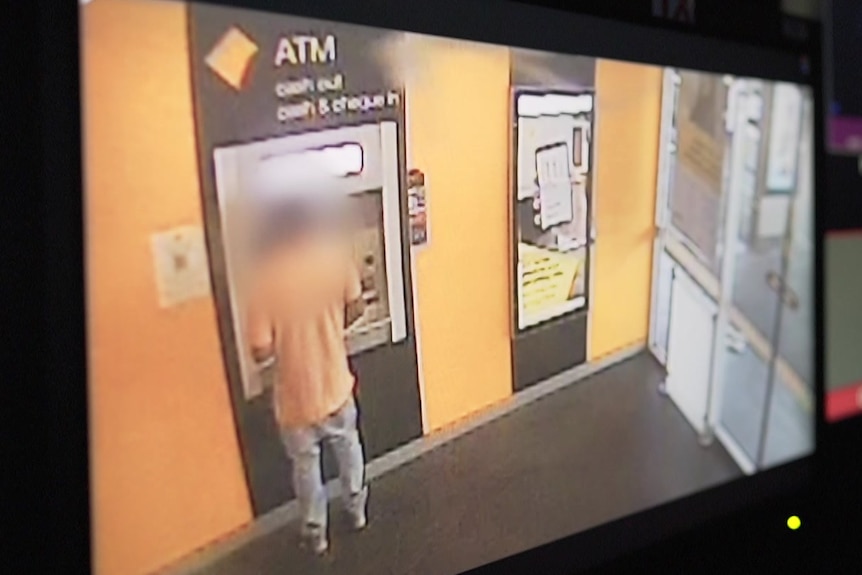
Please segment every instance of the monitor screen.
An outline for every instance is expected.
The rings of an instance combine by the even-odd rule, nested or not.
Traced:
[[[815,452],[813,91],[802,79],[750,73],[597,55],[587,48],[569,53],[213,4],[159,0],[92,0],[80,8],[89,393],[94,566],[99,575],[155,573],[459,573],[797,461]],[[843,371],[836,386],[862,377]]]

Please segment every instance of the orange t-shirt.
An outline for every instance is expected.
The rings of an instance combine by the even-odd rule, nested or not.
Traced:
[[[362,297],[361,281],[349,250],[336,238],[306,238],[274,252],[260,267],[251,292],[248,320],[248,338],[250,346],[264,348],[272,345],[275,352],[277,374],[274,392],[275,410],[280,426],[290,428],[303,427],[319,423],[339,409],[351,396],[356,381],[349,368],[345,339],[345,305]]]

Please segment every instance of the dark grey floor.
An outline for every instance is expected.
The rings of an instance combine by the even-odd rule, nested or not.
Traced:
[[[742,475],[732,460],[717,442],[707,449],[699,446],[694,432],[670,401],[661,397],[655,390],[664,373],[649,355],[643,354],[534,402],[438,448],[372,482],[369,529],[359,534],[344,533],[333,505],[332,548],[328,557],[316,560],[297,548],[294,524],[252,542],[202,572],[208,575],[314,574],[454,574],[503,557],[724,482]]]

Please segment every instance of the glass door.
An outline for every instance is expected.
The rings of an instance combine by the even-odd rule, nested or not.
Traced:
[[[726,201],[725,186],[728,164],[728,144],[726,120],[730,102],[731,78],[710,73],[687,71],[677,71],[679,85],[675,106],[674,152],[668,198],[668,229],[671,235],[691,252],[708,273],[716,277],[720,276],[723,206]]]
[[[710,409],[713,399],[714,343],[719,331],[718,314],[720,272],[724,193],[728,162],[728,140],[725,122],[730,82],[728,77],[709,73],[668,69],[665,73],[656,223],[657,233],[654,258],[650,348],[655,356],[666,367],[667,376],[660,390],[671,400],[695,430],[701,442],[708,446],[712,440]]]
[[[813,104],[810,95],[802,93],[801,129],[796,184],[783,251],[783,276],[776,286],[781,304],[774,334],[776,355],[771,375],[767,410],[763,424],[757,458],[758,468],[771,467],[814,452],[814,412],[814,287],[813,162]]]
[[[757,213],[757,200],[765,150],[764,83],[750,80],[735,80],[732,90],[732,101],[728,109],[731,146],[724,235],[726,256],[722,262],[722,286],[723,298],[721,325],[722,334],[716,344],[716,368],[713,375],[716,382],[716,434],[743,470],[752,473],[756,468],[757,451],[767,402],[767,384],[772,353],[768,338],[777,317],[778,300],[766,283],[767,270],[781,263],[780,243],[775,244],[777,249],[768,249],[749,241],[750,236],[739,231],[750,226]]]
[[[658,189],[649,348],[668,373],[661,389],[683,413],[707,446],[715,436],[746,474],[803,455],[813,447],[813,217],[812,208],[813,136],[811,95],[809,89],[789,84],[695,72],[665,71]],[[697,370],[685,360],[693,356],[704,369]]]
[[[725,333],[718,346],[716,368],[716,433],[743,469],[751,473],[762,466],[767,448],[767,429],[776,429],[768,450],[778,457],[794,451],[806,434],[804,405],[811,392],[800,373],[809,373],[811,360],[812,239],[795,238],[794,227],[804,232],[805,219],[794,207],[808,211],[798,175],[803,118],[804,93],[799,87],[744,79],[733,107],[737,117],[732,138],[732,156],[728,186],[727,225],[725,230],[727,258],[722,267],[722,286],[725,314]]]

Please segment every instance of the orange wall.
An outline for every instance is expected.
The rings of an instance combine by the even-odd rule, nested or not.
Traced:
[[[184,7],[182,3],[135,0],[100,0],[82,8],[88,290],[94,561],[98,575],[135,575],[154,571],[252,519],[237,442],[219,344],[213,301],[209,298],[164,311],[158,307],[149,237],[153,232],[178,225],[201,224]]]
[[[654,233],[654,218],[661,105],[662,73],[661,68],[608,60],[598,60],[596,88],[597,94],[595,138],[595,201],[594,214],[597,234],[591,302],[592,309],[589,360],[595,360],[631,345],[647,343],[651,294],[652,255]]]
[[[413,166],[426,172],[430,244],[415,256],[419,340],[421,344],[427,425],[433,431],[506,398],[512,393],[509,333],[508,264],[509,53],[507,49],[436,38],[417,38],[410,48],[413,59],[407,95],[408,147]]]

